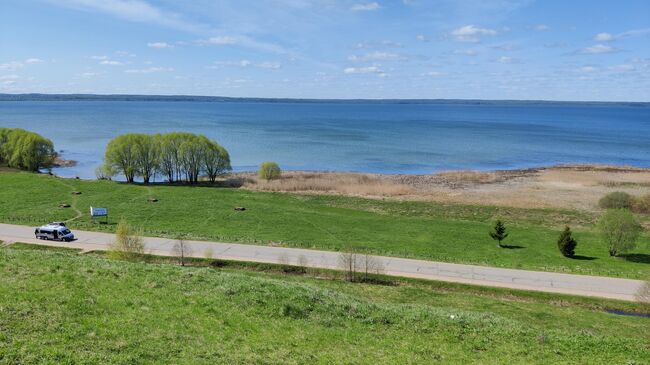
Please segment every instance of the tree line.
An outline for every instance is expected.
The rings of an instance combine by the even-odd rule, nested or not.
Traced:
[[[54,162],[57,156],[52,141],[36,133],[17,128],[0,128],[0,164],[4,164],[10,167],[31,171],[37,171],[41,168],[50,167]]]
[[[217,143],[202,135],[180,132],[172,133],[151,135],[147,134],[125,134],[112,139],[108,144],[105,152],[104,165],[97,170],[98,178],[111,177],[118,174],[122,174],[128,183],[133,183],[136,178],[140,178],[147,185],[158,174],[170,183],[182,181],[192,183],[197,183],[200,176],[205,175],[213,182],[221,175],[231,170],[230,158],[227,150]]]

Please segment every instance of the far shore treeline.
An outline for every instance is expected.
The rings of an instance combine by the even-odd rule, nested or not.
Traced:
[[[118,174],[123,175],[128,183],[133,183],[137,177],[141,179],[143,183],[148,184],[158,174],[170,183],[182,181],[192,183],[197,183],[200,176],[207,176],[213,183],[217,177],[231,170],[230,158],[227,150],[217,143],[202,135],[179,132],[172,133],[151,135],[147,134],[124,134],[113,139],[108,143],[105,153],[103,166],[99,167],[97,173],[98,178],[109,178]]]
[[[57,156],[52,141],[38,134],[18,128],[0,128],[0,165],[5,165],[14,168],[31,171],[37,171],[42,168],[51,167]]]

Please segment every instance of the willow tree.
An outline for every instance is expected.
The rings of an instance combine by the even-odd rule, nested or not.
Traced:
[[[153,176],[155,175],[159,165],[159,159],[160,147],[158,139],[151,135],[141,134],[132,135],[135,149],[136,169],[136,175],[143,179],[144,184],[148,184]]]
[[[203,142],[206,146],[205,147],[203,160],[205,172],[210,181],[214,183],[217,177],[231,170],[232,170],[229,154],[228,154],[227,150],[217,143],[209,140],[206,137]]]
[[[185,140],[180,144],[179,152],[183,174],[184,174],[187,182],[194,183],[198,182],[199,177],[203,169],[204,157],[206,153],[207,146],[203,139],[204,137],[193,135],[192,137]]]
[[[180,147],[183,142],[191,138],[194,134],[179,132],[174,132],[170,133],[157,135],[155,139],[158,139],[160,148],[159,159],[159,172],[166,178],[168,182],[172,183],[177,180],[181,180],[182,163],[180,153]]]
[[[136,141],[138,137],[134,134],[125,134],[114,138],[107,145],[105,153],[105,165],[110,167],[115,172],[123,174],[129,184],[135,181],[136,174],[138,170],[137,143]]]
[[[51,166],[57,155],[54,149],[52,141],[43,137],[38,134],[21,129],[12,129],[0,128],[0,162],[7,164],[8,166],[31,171],[37,171],[41,168]]]

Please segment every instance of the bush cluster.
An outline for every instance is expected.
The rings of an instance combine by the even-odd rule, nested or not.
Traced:
[[[188,133],[174,132],[174,133],[151,135],[143,134],[127,134],[119,136],[110,141],[106,149],[103,168],[97,173],[106,178],[121,173],[129,183],[134,182],[137,176],[146,184],[156,175],[160,175],[169,182],[182,181],[196,183],[201,175],[205,175],[213,182],[222,174],[231,170],[230,157],[225,148],[204,136]]]
[[[57,155],[53,147],[52,141],[32,132],[21,129],[0,128],[0,164],[6,164],[7,166],[30,171],[37,171],[42,168],[51,166]]]
[[[599,206],[604,209],[628,209],[637,213],[650,214],[650,194],[645,195],[640,197],[636,197],[624,192],[613,192],[607,194],[599,200]]]
[[[281,170],[279,166],[276,162],[268,161],[261,164],[258,173],[259,178],[266,180],[278,179],[281,175]]]

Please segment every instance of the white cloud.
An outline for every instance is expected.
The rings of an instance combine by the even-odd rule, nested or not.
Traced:
[[[389,40],[382,40],[384,41],[376,42],[365,42],[357,43],[354,47],[360,49],[381,48],[400,48],[404,46],[400,43]]]
[[[608,67],[610,70],[615,71],[625,72],[629,71],[633,71],[636,69],[634,65],[626,64],[618,64],[620,65],[616,65]]]
[[[478,55],[478,52],[476,50],[470,49],[466,49],[462,50],[456,50],[452,53],[456,54],[470,56],[474,56]]]
[[[0,64],[0,70],[14,71],[24,67],[24,65],[22,62],[16,61],[11,61],[11,62]]]
[[[258,41],[246,36],[216,36],[204,39],[195,40],[193,43],[201,45],[234,45],[254,49],[254,50],[268,52],[282,54],[286,54],[287,52],[284,48],[276,44]]]
[[[369,66],[365,67],[349,67],[344,69],[344,73],[347,74],[367,74],[372,73],[381,74],[385,73],[377,66]]]
[[[58,0],[53,4],[72,8],[78,10],[104,13],[119,18],[131,21],[157,24],[187,32],[198,33],[210,30],[206,25],[191,22],[174,13],[167,12],[150,4],[146,1],[142,0]]]
[[[637,36],[641,36],[645,35],[650,34],[650,28],[646,28],[644,29],[640,29],[627,31],[617,35],[615,39],[624,38]]]
[[[593,38],[594,41],[603,42],[615,41],[620,39],[638,36],[642,36],[650,33],[650,28],[646,28],[642,29],[631,30],[614,35],[606,32],[597,33]]]
[[[2,75],[4,76],[0,76],[0,80],[16,80],[20,78],[18,75]]]
[[[238,61],[219,61],[214,63],[214,66],[210,66],[207,68],[211,68],[232,67],[237,67],[246,68],[250,67],[266,69],[280,69],[282,66],[282,64],[278,62],[267,61],[259,62],[255,62],[245,59]]]
[[[352,55],[348,57],[348,60],[353,61],[392,61],[403,60],[406,58],[395,53],[381,52],[374,52],[361,55]]]
[[[199,40],[196,42],[200,44],[219,45],[231,45],[236,44],[238,43],[238,39],[234,37],[230,36],[215,36],[217,37],[213,37],[203,40]]]
[[[372,2],[370,3],[356,4],[351,7],[350,10],[355,11],[374,11],[379,9],[382,7],[376,2]]]
[[[504,51],[512,51],[518,48],[516,45],[508,43],[503,43],[505,44],[499,44],[490,46],[490,48],[499,50]]]
[[[506,64],[513,64],[522,62],[519,59],[511,57],[506,56],[502,56],[497,59],[498,64],[499,63]]]
[[[580,68],[579,67],[578,72],[585,73],[591,73],[595,72],[599,70],[599,68],[592,66],[584,66]]]
[[[613,47],[606,45],[601,44],[597,44],[592,46],[583,48],[577,51],[577,53],[582,54],[600,54],[615,53],[619,51],[619,50]]]
[[[480,28],[473,25],[467,25],[462,27],[461,27],[454,30],[450,33],[451,37],[457,41],[464,42],[479,42],[483,36],[493,36],[497,34],[497,30],[486,28]]]
[[[94,60],[107,60],[108,58],[108,56],[102,55],[98,56],[91,56],[90,58]]]
[[[214,34],[220,30],[205,23],[191,22],[178,13],[166,11],[161,7],[157,7],[144,0],[59,0],[51,2],[54,4],[71,8],[78,10],[97,12],[108,14],[125,20],[155,24],[199,35]],[[240,35],[236,37],[228,36],[214,37],[193,42],[199,44],[236,44],[240,46],[268,52],[279,53],[287,53],[281,46],[269,43],[257,41],[249,37]]]
[[[533,27],[533,29],[537,31],[546,31],[550,29],[550,27],[546,25],[542,24],[540,24]]]
[[[118,56],[125,57],[136,57],[136,55],[131,53],[127,51],[117,51],[114,53]]]
[[[103,60],[98,64],[102,65],[117,66],[121,66],[125,64],[121,62],[113,60],[106,59],[104,60]]]
[[[85,72],[78,75],[84,78],[92,78],[100,75],[100,73],[90,72]]]
[[[428,72],[421,74],[421,76],[437,77],[445,75],[445,73],[436,71],[432,71]]]
[[[125,70],[125,73],[129,73],[144,74],[160,72],[171,72],[175,70],[173,68],[153,67],[149,67],[151,68],[139,69],[133,69]]]
[[[606,41],[611,41],[615,39],[615,37],[609,33],[603,32],[601,33],[599,33],[594,36],[593,40],[601,42]]]
[[[424,35],[420,34],[416,36],[417,41],[428,42],[428,38]]]
[[[43,63],[44,61],[38,58],[30,58],[24,61],[26,62],[24,63],[29,64],[36,64]]]
[[[276,62],[263,62],[257,64],[256,67],[268,69],[277,69],[281,68],[281,64]]]
[[[147,46],[151,48],[160,49],[169,49],[174,48],[174,46],[168,43],[164,42],[149,42],[151,43],[147,43]]]

